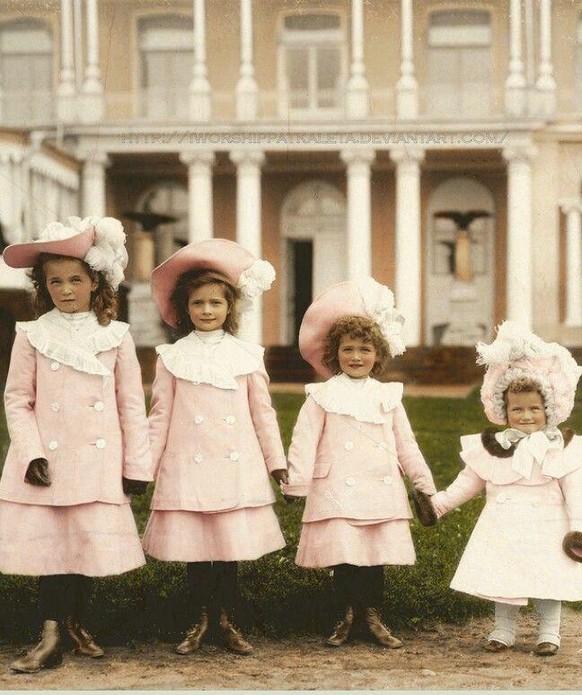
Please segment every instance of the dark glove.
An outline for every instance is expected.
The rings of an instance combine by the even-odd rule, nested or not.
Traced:
[[[568,557],[577,562],[582,562],[582,532],[578,531],[572,531],[565,534],[562,545],[564,551]]]
[[[288,484],[288,474],[286,469],[276,469],[271,472],[271,475],[277,484],[280,485],[283,483]]]
[[[412,499],[416,514],[421,524],[428,527],[433,526],[437,523],[437,516],[432,504],[432,502],[429,495],[413,488],[412,493]]]
[[[146,492],[148,485],[147,481],[134,480],[123,477],[122,482],[123,492],[127,495],[142,495]]]
[[[48,469],[48,461],[43,458],[38,458],[31,461],[28,466],[25,476],[25,482],[37,486],[42,486],[47,487],[51,485],[51,481]]]
[[[286,503],[290,504],[294,502],[299,499],[301,498],[299,497],[293,496],[291,495],[283,494],[283,497]]]

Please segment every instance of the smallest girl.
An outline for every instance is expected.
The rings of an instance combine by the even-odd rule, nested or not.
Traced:
[[[582,597],[582,437],[574,436],[571,430],[556,427],[568,418],[574,405],[575,393],[581,370],[567,350],[555,343],[546,343],[529,331],[507,320],[500,327],[492,345],[477,344],[478,362],[488,366],[480,393],[487,419],[507,429],[461,437],[463,469],[449,487],[432,498],[435,510],[440,517],[481,492],[486,493],[486,502],[451,583],[453,589],[490,600],[495,604],[495,625],[484,646],[488,652],[502,652],[514,646],[516,632],[516,620],[520,607],[532,599],[540,618],[535,655],[551,656],[557,653],[560,643],[561,600],[579,601]]]
[[[380,610],[383,600],[384,564],[415,564],[415,554],[409,526],[412,515],[403,478],[405,473],[423,498],[428,514],[423,523],[432,524],[435,520],[428,496],[436,491],[431,473],[418,447],[402,403],[403,383],[383,383],[374,378],[385,370],[390,356],[401,354],[405,350],[401,335],[403,319],[395,307],[392,292],[371,278],[335,284],[317,297],[305,314],[299,333],[299,346],[302,355],[327,382],[306,385],[307,399],[298,416],[289,452],[289,484],[282,487],[287,497],[307,497],[296,561],[299,566],[311,568],[333,568],[334,585],[343,609],[343,618],[325,644],[338,648],[348,640],[355,620],[363,620],[373,638],[384,647],[397,648],[403,645],[381,620]]]

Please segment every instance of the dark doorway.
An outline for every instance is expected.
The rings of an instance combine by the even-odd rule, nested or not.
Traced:
[[[312,241],[294,240],[290,242],[290,249],[292,261],[292,275],[293,279],[292,292],[290,300],[293,304],[293,319],[294,323],[293,344],[297,346],[299,328],[304,314],[312,300],[313,276],[313,245]]]

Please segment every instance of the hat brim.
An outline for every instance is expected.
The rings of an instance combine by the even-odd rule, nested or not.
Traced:
[[[11,244],[3,250],[3,258],[7,265],[14,268],[24,268],[33,267],[42,253],[72,257],[83,260],[92,245],[94,239],[95,229],[91,228],[65,239],[26,242]]]
[[[177,317],[171,298],[178,279],[185,272],[197,269],[213,269],[223,274],[236,286],[241,273],[249,267],[256,260],[255,256],[234,241],[218,238],[215,238],[188,245],[179,250],[153,270],[151,274],[151,289],[153,298],[165,323],[175,328],[177,322]]]
[[[331,327],[339,318],[350,315],[367,316],[363,298],[355,281],[346,281],[329,287],[316,297],[305,313],[300,327],[298,339],[299,349],[302,356],[321,376],[328,378],[334,374],[325,366],[322,361],[324,353],[324,342]]]

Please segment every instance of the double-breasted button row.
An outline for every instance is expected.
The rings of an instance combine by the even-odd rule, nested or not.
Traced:
[[[240,460],[240,452],[236,451],[233,451],[228,454],[226,458],[227,458],[231,461],[235,462]],[[198,464],[202,463],[204,460],[204,455],[201,453],[196,453],[193,458],[194,462]]]
[[[105,406],[103,402],[99,400],[93,403],[92,408],[97,412],[102,412]],[[50,409],[54,412],[59,412],[61,408],[61,404],[57,402],[50,403]]]
[[[200,425],[204,423],[205,419],[204,415],[199,414],[194,416],[194,422],[196,425]],[[223,419],[226,423],[230,425],[235,424],[236,420],[236,417],[232,415],[226,415]]]
[[[346,478],[345,478],[344,482],[348,487],[352,487],[356,485],[357,482],[355,478],[351,476],[350,476]],[[383,477],[382,482],[387,485],[391,485],[393,482],[393,477],[388,475]]]

